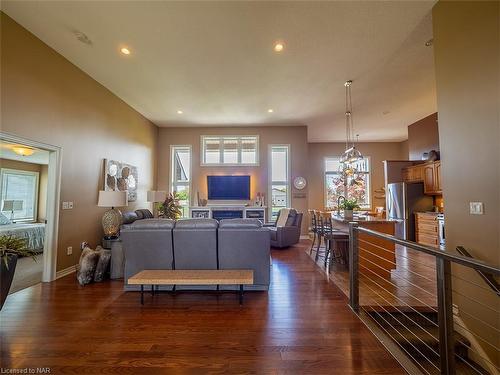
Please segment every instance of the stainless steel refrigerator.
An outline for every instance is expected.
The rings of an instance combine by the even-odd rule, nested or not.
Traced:
[[[433,200],[432,196],[425,195],[423,183],[392,183],[387,185],[386,199],[387,213],[387,218],[396,220],[395,236],[398,238],[413,241],[415,241],[415,212],[424,212],[431,211],[433,207]]]

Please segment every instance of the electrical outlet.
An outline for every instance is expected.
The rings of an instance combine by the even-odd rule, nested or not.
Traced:
[[[67,255],[72,255],[72,246],[68,246],[70,247],[67,247]]]
[[[483,202],[470,202],[470,214],[473,215],[483,215],[484,211],[484,206]]]

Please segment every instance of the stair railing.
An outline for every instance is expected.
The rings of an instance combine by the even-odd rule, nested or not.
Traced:
[[[371,327],[375,326],[380,335],[371,330],[387,346],[388,338],[400,354],[395,356],[408,372],[422,374],[454,374],[459,373],[500,374],[500,358],[498,344],[500,340],[500,313],[498,309],[498,289],[492,289],[474,281],[475,272],[493,277],[500,276],[500,268],[465,255],[458,255],[375,231],[350,222],[349,267],[349,305]],[[402,354],[407,359],[401,360]]]

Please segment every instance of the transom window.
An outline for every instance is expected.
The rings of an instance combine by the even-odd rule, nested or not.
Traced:
[[[258,165],[258,148],[259,141],[258,136],[202,136],[201,141],[202,145],[201,162],[202,165]]]
[[[369,157],[365,157],[361,160],[352,164],[355,170],[354,174],[349,174],[342,173],[342,165],[339,157],[327,157],[325,160],[325,207],[329,208],[333,208],[337,206],[339,196],[343,196],[349,199],[356,199],[360,207],[366,209],[370,208],[370,161]]]
[[[15,221],[36,221],[37,217],[38,185],[39,173],[34,172],[1,168],[1,194],[0,199],[2,212],[6,217]]]

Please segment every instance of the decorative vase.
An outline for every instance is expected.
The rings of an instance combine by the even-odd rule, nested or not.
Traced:
[[[350,210],[344,209],[344,217],[345,219],[349,219],[349,220],[353,219],[353,210]]]
[[[121,211],[115,208],[109,209],[111,210],[106,211],[102,218],[102,224],[104,232],[104,237],[107,239],[114,239],[118,237],[119,233],[119,229],[122,222],[122,215]]]
[[[0,310],[2,309],[5,301],[9,293],[13,278],[16,267],[18,255],[14,254],[7,254],[7,262],[8,268],[3,260],[1,260],[0,273],[0,278],[1,284],[0,286],[1,290],[0,289],[1,296],[0,294],[1,301]]]

